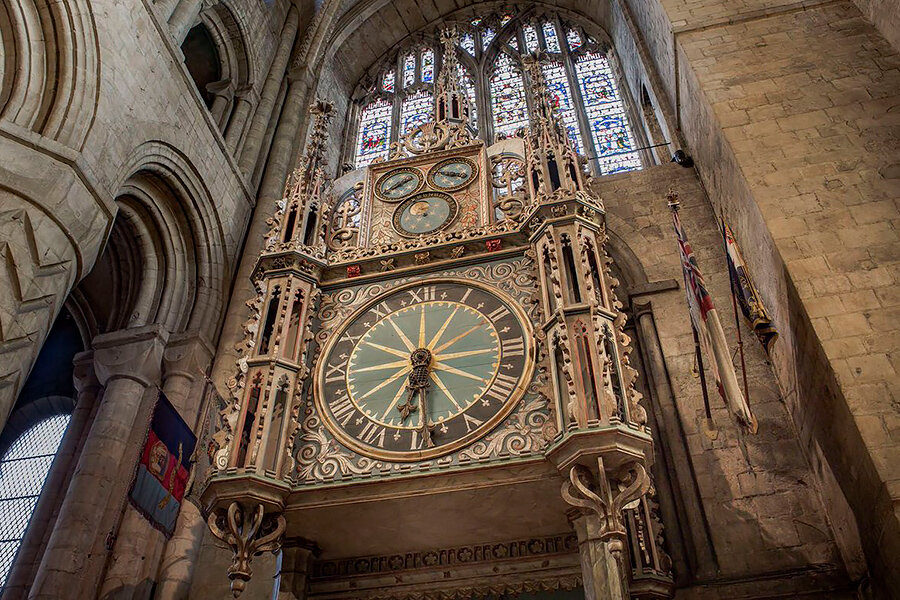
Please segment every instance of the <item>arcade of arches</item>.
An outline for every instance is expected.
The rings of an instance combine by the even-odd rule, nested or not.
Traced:
[[[900,598],[900,0],[624,0],[489,2],[466,0],[21,0],[0,9],[0,598],[12,599],[435,599]],[[710,354],[698,365],[668,196],[672,196],[721,320],[733,364],[759,428],[753,434],[716,392]],[[728,221],[779,337],[765,350],[744,318],[733,318],[720,218]],[[138,489],[169,434],[158,414],[170,404],[195,450],[164,449],[152,507],[141,507]],[[172,523],[154,522],[157,502]]]

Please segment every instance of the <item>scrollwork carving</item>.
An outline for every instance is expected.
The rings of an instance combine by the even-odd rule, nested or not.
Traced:
[[[624,548],[621,541],[627,535],[622,511],[625,506],[648,491],[651,483],[649,475],[643,463],[639,461],[633,461],[625,464],[614,473],[608,473],[602,458],[597,457],[598,469],[596,473],[586,466],[581,464],[573,465],[569,470],[568,480],[563,483],[561,491],[563,499],[572,506],[580,509],[583,514],[594,517],[600,520],[599,532],[602,540],[616,539],[620,542],[610,549],[621,552]]]
[[[262,503],[251,507],[237,502],[232,502],[226,509],[217,509],[209,515],[207,522],[212,534],[227,545],[233,552],[232,562],[227,571],[231,584],[232,595],[236,598],[241,595],[252,575],[250,565],[253,555],[267,551],[276,552],[280,547],[286,524],[284,516],[280,514],[275,515],[267,514]]]

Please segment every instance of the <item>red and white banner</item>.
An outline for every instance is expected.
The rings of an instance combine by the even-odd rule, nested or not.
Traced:
[[[714,358],[709,363],[719,392],[729,407],[743,425],[752,433],[756,433],[758,425],[740,388],[722,327],[711,297],[707,289],[692,249],[687,239],[679,219],[677,208],[673,207],[672,213],[675,231],[679,246],[688,304],[693,325],[698,334],[703,353]]]

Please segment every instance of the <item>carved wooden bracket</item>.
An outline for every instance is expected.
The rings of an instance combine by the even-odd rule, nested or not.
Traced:
[[[564,500],[587,515],[593,515],[599,518],[599,535],[602,540],[617,540],[618,543],[610,545],[610,551],[619,552],[624,548],[622,541],[626,535],[623,513],[624,506],[646,493],[651,485],[651,481],[645,466],[641,461],[628,462],[611,474],[607,472],[602,457],[597,457],[598,469],[596,474],[587,466],[580,464],[573,465],[569,472],[569,480],[564,482],[561,491]]]
[[[213,535],[224,542],[232,549],[233,559],[227,573],[231,583],[232,594],[236,598],[241,595],[252,575],[250,565],[253,555],[267,551],[275,552],[280,548],[286,525],[284,515],[266,514],[263,504],[256,504],[254,508],[239,502],[232,502],[227,509],[219,508],[208,517],[208,525]]]

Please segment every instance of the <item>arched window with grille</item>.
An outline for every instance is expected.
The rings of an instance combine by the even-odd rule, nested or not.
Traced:
[[[524,56],[536,53],[540,60],[544,77],[571,139],[580,154],[587,157],[596,176],[639,169],[643,166],[639,146],[611,60],[609,47],[581,25],[554,14],[540,14],[523,11],[484,15],[453,22],[459,32],[459,80],[471,103],[473,127],[487,144],[518,134],[528,124],[532,109],[528,92],[531,84],[522,67]],[[358,169],[378,158],[386,158],[390,142],[397,140],[423,122],[431,119],[433,86],[440,65],[438,27],[425,40],[400,51],[382,65],[375,78],[377,83],[360,95],[355,114],[356,144],[347,152]]]
[[[0,459],[0,590],[5,583],[21,543],[70,419],[70,414],[59,414],[44,419],[31,426],[15,439]]]

